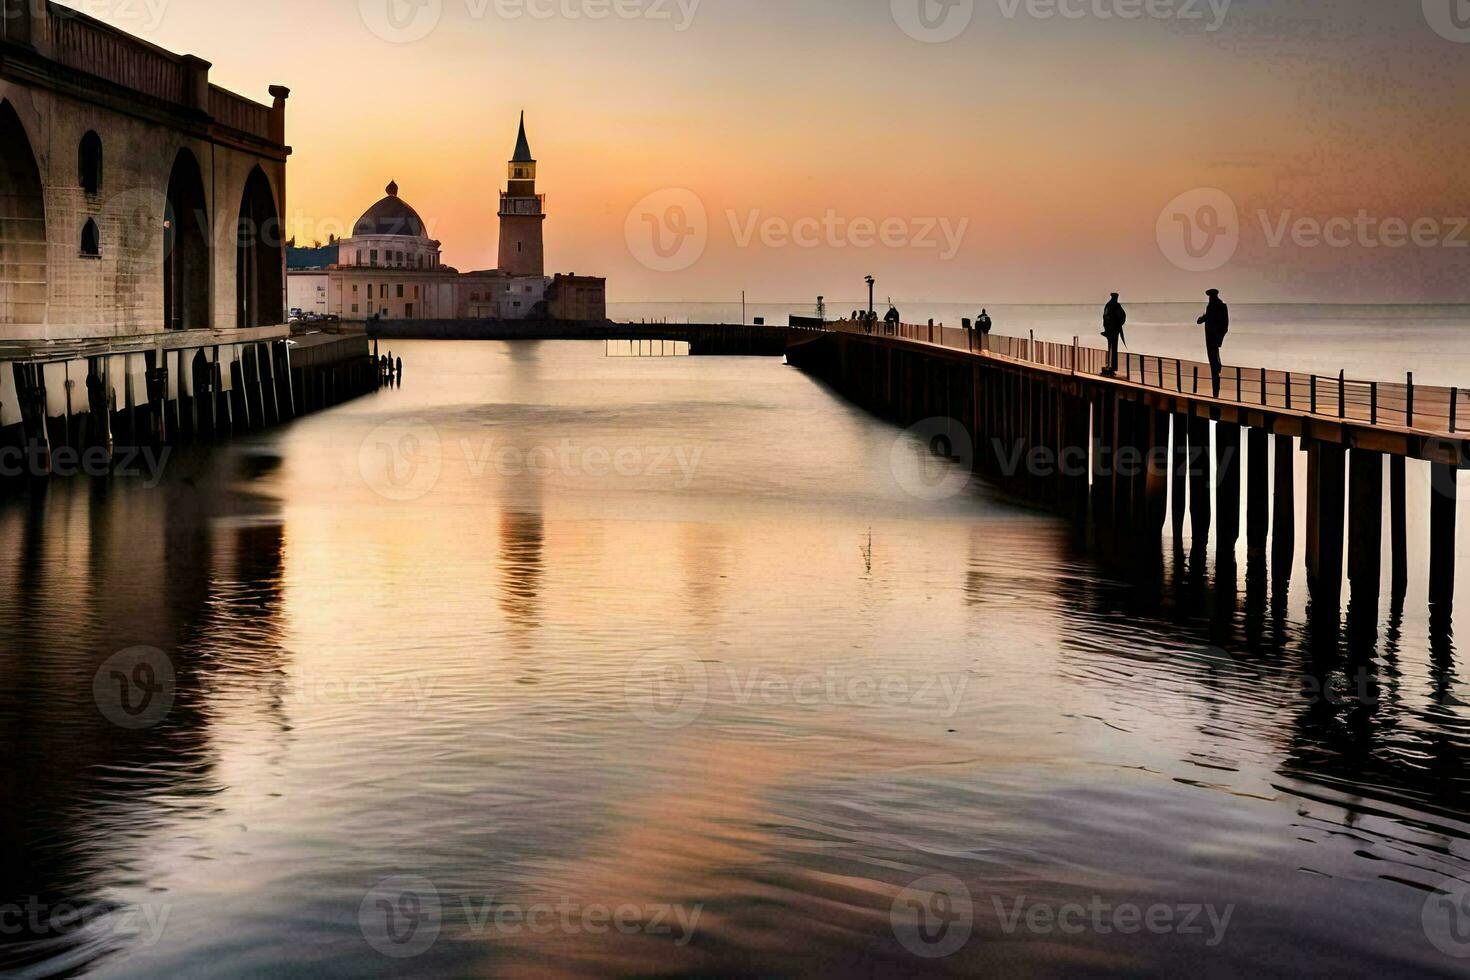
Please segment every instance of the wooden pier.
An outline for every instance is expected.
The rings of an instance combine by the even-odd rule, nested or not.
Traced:
[[[53,452],[100,454],[104,468],[116,450],[210,440],[272,426],[377,389],[383,382],[366,337],[313,335],[294,339],[161,350],[140,343],[136,348],[110,340],[85,341],[34,349],[0,350],[0,454],[24,464],[0,467],[0,487],[51,474]]]
[[[876,414],[908,427],[929,419],[957,419],[974,450],[969,460],[976,472],[1029,501],[1120,532],[1159,536],[1171,507],[1176,537],[1189,521],[1196,546],[1207,540],[1213,523],[1219,557],[1232,562],[1243,527],[1249,549],[1270,549],[1273,566],[1288,572],[1296,558],[1296,451],[1306,453],[1306,570],[1317,610],[1339,610],[1345,571],[1355,599],[1377,599],[1383,581],[1383,527],[1389,526],[1390,585],[1399,596],[1407,584],[1412,549],[1407,534],[1407,460],[1425,461],[1430,477],[1428,564],[1430,602],[1444,610],[1452,603],[1455,583],[1458,473],[1470,463],[1464,396],[1454,389],[1311,375],[1227,366],[1216,396],[1207,363],[1128,353],[1115,377],[1103,377],[1105,352],[1094,348],[975,333],[939,326],[866,324],[842,321],[824,333],[792,337],[788,360]],[[1249,477],[1242,486],[1241,455],[1247,456]]]

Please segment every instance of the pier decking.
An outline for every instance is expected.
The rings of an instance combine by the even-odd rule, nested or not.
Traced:
[[[1337,609],[1345,566],[1355,597],[1380,595],[1385,521],[1390,528],[1391,587],[1400,595],[1408,580],[1406,461],[1424,460],[1430,468],[1428,565],[1430,601],[1447,609],[1454,596],[1458,472],[1470,463],[1459,389],[1292,373],[1264,368],[1226,366],[1216,397],[1206,363],[1135,353],[1121,357],[1117,377],[1104,377],[1105,350],[966,331],[951,327],[840,321],[821,334],[792,335],[789,360],[875,413],[909,426],[932,418],[964,429],[974,470],[1035,503],[1125,532],[1158,535],[1171,508],[1176,534],[1189,522],[1196,544],[1209,539],[1212,523],[1221,559],[1233,561],[1243,524],[1250,547],[1270,548],[1277,567],[1291,568],[1296,544],[1295,450],[1307,453],[1305,558],[1317,610]],[[1242,508],[1242,454],[1250,460]]]

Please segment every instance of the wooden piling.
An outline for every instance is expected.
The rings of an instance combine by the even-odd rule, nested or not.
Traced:
[[[1247,532],[1248,546],[1252,549],[1264,549],[1268,541],[1270,528],[1270,496],[1269,473],[1271,464],[1270,455],[1270,434],[1265,428],[1255,427],[1250,429],[1247,437],[1249,453],[1247,483]]]
[[[1355,596],[1376,597],[1380,590],[1383,516],[1383,457],[1381,453],[1355,448],[1351,451],[1348,574]]]
[[[1392,595],[1403,596],[1407,590],[1408,576],[1407,543],[1407,514],[1406,457],[1396,455],[1391,457],[1389,463],[1392,582]]]
[[[1212,515],[1212,507],[1209,490],[1211,479],[1211,452],[1210,419],[1191,414],[1188,421],[1190,468],[1189,504],[1193,538],[1195,547],[1203,546],[1208,538]]]
[[[1151,533],[1161,533],[1166,520],[1168,503],[1170,452],[1169,440],[1170,424],[1170,414],[1162,410],[1149,408],[1147,412],[1148,426],[1147,450],[1145,476],[1146,524]]]
[[[1429,596],[1431,604],[1449,606],[1454,596],[1457,523],[1456,519],[1458,471],[1454,466],[1440,463],[1431,463],[1430,543]]]
[[[1239,538],[1241,503],[1241,487],[1240,464],[1242,435],[1240,426],[1234,423],[1220,422],[1215,425],[1215,451],[1217,471],[1216,497],[1217,507],[1217,534],[1220,554],[1232,556]]]
[[[1182,538],[1187,512],[1187,497],[1189,462],[1188,431],[1188,418],[1183,413],[1175,412],[1171,414],[1172,423],[1171,488],[1172,524],[1175,538]]]
[[[1294,438],[1289,434],[1277,433],[1274,437],[1275,461],[1275,491],[1272,524],[1272,550],[1274,563],[1278,569],[1284,569],[1288,579],[1294,555],[1295,537],[1295,451]]]
[[[1309,452],[1308,527],[1309,533],[1308,567],[1314,598],[1326,602],[1334,602],[1340,598],[1343,572],[1343,548],[1345,509],[1346,451],[1341,444],[1312,442]]]

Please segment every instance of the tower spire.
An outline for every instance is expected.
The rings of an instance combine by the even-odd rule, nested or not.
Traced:
[[[520,125],[517,144],[511,163],[534,163],[535,161],[530,151],[525,129],[524,110],[521,110]]]

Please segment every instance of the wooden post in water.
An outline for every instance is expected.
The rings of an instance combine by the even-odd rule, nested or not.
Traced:
[[[1192,522],[1193,546],[1202,548],[1207,543],[1212,514],[1209,489],[1211,480],[1211,454],[1210,419],[1191,414],[1189,419],[1190,481],[1190,510]]]
[[[1392,594],[1396,597],[1402,597],[1407,589],[1408,576],[1407,539],[1406,457],[1394,454],[1389,461],[1392,581]]]
[[[1173,440],[1171,464],[1172,468],[1172,526],[1176,538],[1182,537],[1187,510],[1187,496],[1189,461],[1188,431],[1187,415],[1176,411],[1172,416],[1172,436]]]
[[[1320,481],[1320,444],[1304,437],[1302,449],[1307,456],[1306,515],[1305,538],[1306,551],[1305,562],[1309,584],[1314,583],[1318,574],[1318,542],[1320,523],[1320,508],[1318,500],[1318,488]]]
[[[1314,598],[1334,606],[1341,595],[1345,509],[1346,451],[1342,444],[1312,442],[1309,460],[1308,518],[1309,542],[1308,566]]]
[[[1348,573],[1354,595],[1369,598],[1377,597],[1380,591],[1383,514],[1383,457],[1381,453],[1355,448],[1351,451]]]
[[[1115,411],[1115,397],[1110,390],[1103,389],[1096,392],[1092,398],[1093,406],[1091,452],[1092,456],[1092,501],[1094,517],[1102,521],[1111,521],[1114,509],[1113,481],[1112,477],[1115,461],[1113,454]]]
[[[1435,462],[1430,464],[1431,488],[1430,521],[1430,569],[1429,596],[1431,604],[1448,606],[1452,604],[1454,595],[1457,524],[1456,520],[1458,469],[1454,466]]]
[[[1169,449],[1169,435],[1170,417],[1168,412],[1150,407],[1147,411],[1148,425],[1146,472],[1147,527],[1155,534],[1161,533],[1166,519],[1168,499]]]
[[[1241,503],[1241,485],[1240,464],[1242,435],[1240,426],[1234,423],[1220,422],[1215,425],[1215,450],[1217,469],[1216,497],[1218,512],[1217,520],[1219,553],[1223,556],[1233,556],[1239,538]]]
[[[1272,551],[1277,575],[1282,571],[1289,577],[1294,556],[1295,534],[1295,450],[1294,439],[1290,434],[1278,433],[1274,435],[1275,463],[1275,487],[1274,510],[1272,521]]]
[[[1264,549],[1267,543],[1270,527],[1270,492],[1269,488],[1270,450],[1270,434],[1264,427],[1252,427],[1247,436],[1249,454],[1247,481],[1247,532],[1248,546],[1252,549]]]

